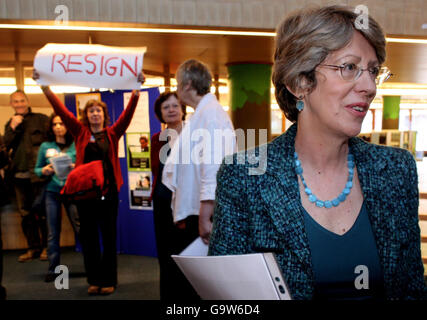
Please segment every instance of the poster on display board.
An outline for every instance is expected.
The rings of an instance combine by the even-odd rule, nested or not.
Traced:
[[[149,115],[149,97],[147,91],[141,91],[140,95],[136,109],[134,115],[130,124],[127,130],[128,133],[137,132],[150,132]],[[127,92],[123,94],[124,102],[123,100],[124,106],[127,106],[131,96],[132,92]]]
[[[152,209],[152,204],[150,199],[152,179],[151,172],[128,172],[129,182],[130,209]]]
[[[137,107],[134,115],[126,133],[126,148],[129,184],[129,200],[130,208],[140,210],[152,209],[152,205],[150,198],[152,187],[152,182],[150,156],[150,150],[151,146],[150,135],[149,112],[148,92],[141,92]],[[128,92],[124,94],[124,105],[126,106],[132,93]]]
[[[127,148],[128,166],[128,170],[141,171],[151,171],[150,156],[150,132],[137,132],[135,133],[127,133]]]

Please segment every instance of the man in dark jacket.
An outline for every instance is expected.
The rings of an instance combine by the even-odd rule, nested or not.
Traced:
[[[14,184],[16,195],[18,209],[22,217],[22,225],[23,231],[28,243],[28,251],[19,257],[18,261],[23,262],[28,261],[40,256],[40,260],[47,260],[46,248],[47,244],[47,235],[46,216],[42,199],[44,182],[34,174],[34,169],[40,144],[45,140],[48,118],[46,115],[32,112],[25,91],[18,90],[10,95],[10,103],[16,112],[6,124],[5,129],[4,141],[8,152],[11,152],[11,163],[10,168],[14,176]]]

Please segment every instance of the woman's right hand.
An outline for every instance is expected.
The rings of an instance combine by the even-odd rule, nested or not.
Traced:
[[[33,73],[32,78],[35,82],[36,81],[40,78],[40,76],[36,69],[33,69]]]
[[[137,81],[141,83],[142,86],[144,84],[146,79],[144,74],[142,73],[144,72],[141,72],[138,74]]]
[[[50,176],[50,175],[54,174],[54,170],[52,166],[52,164],[50,164],[46,165],[46,166],[42,168],[42,174],[46,176]]]
[[[33,68],[33,73],[32,78],[36,83],[39,78],[40,80],[40,75],[35,68],[34,70]],[[49,88],[49,86],[41,85],[41,89],[44,90]]]

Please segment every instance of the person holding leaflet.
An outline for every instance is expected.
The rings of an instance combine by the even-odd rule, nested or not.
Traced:
[[[80,224],[76,206],[71,203],[61,199],[60,192],[65,183],[66,179],[61,179],[56,173],[50,160],[55,157],[61,154],[67,154],[71,159],[74,168],[76,149],[71,135],[66,129],[60,117],[53,113],[49,119],[47,133],[48,141],[44,142],[40,147],[36,164],[34,171],[38,177],[50,177],[46,187],[45,203],[48,231],[48,237],[47,252],[49,264],[47,273],[45,277],[45,282],[51,282],[55,280],[57,275],[54,270],[60,263],[60,240],[62,211],[61,209],[63,204],[74,232],[76,240],[78,237]]]

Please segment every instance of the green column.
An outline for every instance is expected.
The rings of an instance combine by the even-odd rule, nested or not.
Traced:
[[[400,96],[383,96],[383,110],[382,129],[399,129],[399,123],[400,101]]]
[[[271,95],[270,90],[272,66],[268,63],[233,63],[227,65],[228,69],[229,89],[229,94],[231,113],[231,117],[235,129],[243,129],[246,134],[247,129],[255,129],[255,145],[259,144],[259,137],[260,129],[267,129],[267,139],[271,140],[271,118],[270,111]],[[249,143],[245,147],[251,147],[253,143]]]

